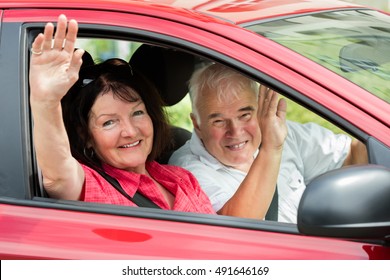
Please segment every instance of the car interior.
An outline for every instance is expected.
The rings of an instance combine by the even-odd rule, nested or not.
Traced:
[[[138,69],[145,76],[154,83],[160,93],[166,107],[169,108],[178,104],[188,95],[188,87],[187,83],[195,69],[211,62],[210,60],[179,49],[165,47],[147,43],[142,43],[130,54],[128,60],[131,66]],[[162,217],[165,219],[179,221],[193,221],[232,226],[247,227],[251,228],[260,226],[253,224],[253,221],[240,218],[218,216],[218,219],[205,215],[194,213],[175,213],[175,215],[168,216],[159,209],[129,207],[117,205],[110,205],[78,201],[58,200],[49,197],[43,187],[41,172],[37,165],[37,178],[32,197],[33,201],[50,205],[54,204],[62,208],[69,209],[87,211],[98,213],[121,214],[128,213],[128,215],[142,217],[151,215],[155,218]],[[167,164],[172,153],[183,145],[191,138],[192,132],[190,128],[181,126],[173,121],[170,125],[171,127],[171,146],[156,160],[162,164]],[[98,52],[97,57],[93,50],[83,47],[84,51],[82,68],[104,60]],[[273,224],[269,229],[295,234],[299,233],[298,232],[295,224],[288,224],[280,226]],[[110,57],[126,59],[126,55],[110,55]],[[99,38],[88,38],[86,41],[92,42],[102,40]],[[264,224],[260,227],[264,230]]]
[[[197,58],[193,55],[177,50],[142,44],[135,52],[132,56],[129,62],[131,66],[142,72],[149,80],[153,82],[156,87],[159,91],[166,106],[174,106],[184,98],[187,94],[188,90],[186,81],[190,79],[192,73],[195,69],[197,62]],[[172,137],[172,145],[170,149],[166,151],[157,161],[163,164],[167,164],[172,153],[183,145],[191,138],[191,132],[184,128],[175,125],[171,125]]]

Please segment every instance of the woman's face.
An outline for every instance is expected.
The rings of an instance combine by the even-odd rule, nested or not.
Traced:
[[[153,147],[153,124],[151,119],[147,112],[144,104],[140,97],[137,102],[127,102],[115,97],[111,91],[103,95],[99,95],[91,109],[89,116],[89,128],[92,138],[92,143],[88,143],[103,162],[117,168],[140,173],[145,173],[145,162]]]

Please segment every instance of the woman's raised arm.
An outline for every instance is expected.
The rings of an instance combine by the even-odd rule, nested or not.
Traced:
[[[84,173],[79,163],[72,157],[68,138],[62,116],[61,99],[78,79],[78,74],[82,61],[83,50],[74,51],[74,47],[77,36],[78,26],[76,20],[71,20],[68,25],[66,16],[60,15],[58,19],[57,28],[54,35],[54,26],[51,22],[46,24],[44,31],[35,38],[31,48],[30,71],[29,75],[30,87],[30,102],[34,124],[33,134],[38,163],[42,171],[44,187],[51,197],[63,199],[79,199],[84,181]]]

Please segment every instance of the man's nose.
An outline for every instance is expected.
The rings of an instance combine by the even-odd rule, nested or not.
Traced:
[[[234,120],[231,120],[227,122],[227,132],[226,132],[228,136],[234,136],[238,135],[241,130],[241,126],[239,122]]]

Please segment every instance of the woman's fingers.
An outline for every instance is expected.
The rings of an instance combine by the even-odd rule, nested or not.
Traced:
[[[34,40],[32,44],[31,49],[32,54],[36,54],[37,55],[41,53],[42,51],[42,44],[44,40],[44,35],[41,33],[37,35],[37,36]]]
[[[32,45],[31,53],[30,76],[30,84],[34,89],[35,98],[42,100],[48,98],[56,97],[61,98],[77,80],[79,71],[82,61],[83,50],[74,51],[74,48],[77,36],[78,26],[76,20],[71,20],[68,25],[66,15],[60,15],[58,19],[56,31],[54,35],[54,25],[51,23],[46,24],[43,34],[39,34],[35,39]]]
[[[75,45],[77,38],[78,28],[78,24],[76,20],[70,20],[68,24],[68,30],[66,34],[66,37],[64,46],[64,50],[70,53],[73,53],[75,46]]]
[[[72,74],[75,81],[78,79],[78,75],[80,68],[82,64],[82,55],[84,54],[84,50],[80,49],[79,49],[75,51],[72,57],[72,59],[69,67],[69,71],[68,71],[71,76]]]
[[[60,50],[63,48],[65,36],[66,36],[67,20],[66,16],[64,15],[60,15],[58,18],[56,31],[54,36],[53,49]]]
[[[52,41],[54,29],[54,25],[51,23],[47,23],[44,30],[44,38],[43,43],[41,47],[41,50],[44,51],[50,50],[52,46]]]
[[[75,44],[77,37],[78,28],[78,24],[75,20],[71,20],[67,24],[67,19],[65,15],[59,15],[56,30],[54,35],[54,26],[52,23],[47,23],[44,30],[43,37],[39,35],[35,40],[32,46],[32,50],[36,53],[41,51],[45,52],[46,51],[54,50],[61,51],[63,50],[69,53],[73,53]],[[53,36],[55,37],[53,41]]]

